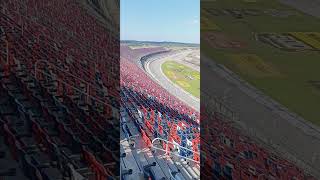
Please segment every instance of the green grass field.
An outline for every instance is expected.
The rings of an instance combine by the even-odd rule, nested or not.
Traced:
[[[281,4],[274,0],[263,1],[259,0],[253,3],[249,3],[244,0],[218,0],[214,2],[205,2],[201,5],[208,9],[233,9],[231,8],[256,9],[266,11],[272,9],[284,10],[289,12],[293,15],[286,17],[278,17],[265,14],[257,16],[249,16],[245,15],[241,18],[236,18],[231,16],[223,15],[216,16],[209,13],[202,14],[208,19],[214,19],[213,23],[221,29],[209,30],[205,28],[201,29],[202,32],[220,32],[224,33],[229,37],[235,37],[243,42],[247,45],[241,49],[231,48],[223,48],[225,49],[211,47],[206,41],[202,41],[201,46],[201,51],[218,62],[224,65],[239,75],[244,79],[294,112],[315,124],[320,125],[320,87],[313,85],[310,81],[320,81],[320,51],[303,51],[293,52],[281,50],[256,40],[254,34],[259,32],[282,33],[294,33],[302,39],[304,39],[314,46],[319,47],[316,41],[310,40],[310,38],[298,32],[320,32],[320,20],[316,18],[302,13],[296,10]]]
[[[200,97],[200,73],[186,66],[176,62],[172,61],[167,61],[161,65],[163,66],[161,67],[163,72],[171,81],[179,86],[194,96],[198,98]]]
[[[201,21],[202,29],[209,30],[207,31],[214,30],[220,30],[220,29],[217,25],[212,22],[212,20],[210,21],[211,20],[204,17],[200,19],[202,20]]]

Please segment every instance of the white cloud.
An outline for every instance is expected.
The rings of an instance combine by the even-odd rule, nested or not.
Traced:
[[[199,24],[199,18],[195,17],[191,20],[187,21],[186,25],[187,24],[190,25],[195,25]]]

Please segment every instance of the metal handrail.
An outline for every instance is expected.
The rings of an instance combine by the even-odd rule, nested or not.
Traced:
[[[168,148],[168,144],[172,144],[179,147],[179,148],[184,149],[190,151],[194,154],[198,154],[200,157],[200,153],[196,152],[194,152],[194,151],[187,148],[183,147],[178,144],[174,144],[174,143],[164,139],[160,138],[156,138],[152,140],[152,145],[151,143],[152,147],[151,148],[163,151],[166,153],[167,156],[169,152]],[[163,141],[167,143],[166,148],[167,149],[162,149],[155,146],[154,143],[156,140],[160,140]],[[196,161],[190,158],[183,156],[182,156],[178,154],[172,154],[174,155],[188,160],[194,162],[198,164],[200,163],[200,161]]]

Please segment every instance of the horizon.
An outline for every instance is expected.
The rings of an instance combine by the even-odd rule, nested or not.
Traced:
[[[134,41],[139,42],[154,43],[173,43],[188,44],[195,44],[200,45],[200,43],[183,42],[171,41],[159,41],[145,40],[137,40],[127,39],[124,39],[120,40],[120,42],[125,41]]]

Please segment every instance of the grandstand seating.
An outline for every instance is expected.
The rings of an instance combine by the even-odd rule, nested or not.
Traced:
[[[146,55],[158,52],[166,51],[166,49],[162,47],[150,47],[142,48],[132,49],[127,45],[121,45],[120,48],[121,53],[121,57],[133,62],[134,62],[138,61],[141,57]]]
[[[75,0],[60,0],[56,1],[34,0],[0,1],[0,45],[1,89],[1,127],[0,135],[3,139],[11,155],[11,159],[5,154],[4,158],[11,163],[14,169],[0,169],[0,175],[6,179],[62,179],[66,177],[77,179],[85,178],[99,180],[119,176],[119,154],[117,145],[119,140],[119,126],[117,109],[119,108],[119,88],[113,88],[119,85],[119,56],[119,39],[110,33],[100,24]]]
[[[125,102],[133,102],[140,113],[143,113],[143,118],[146,128],[142,132],[144,138],[149,146],[153,138],[161,138],[170,142],[177,143],[181,146],[191,150],[187,152],[184,150],[178,148],[179,154],[186,157],[190,154],[192,154],[192,158],[196,161],[200,159],[197,155],[193,155],[192,148],[197,154],[200,148],[199,137],[199,113],[196,112],[171,95],[157,84],[150,79],[146,74],[133,63],[123,59],[121,62],[120,70],[121,74],[121,95],[126,97]],[[173,149],[172,144],[168,144],[172,150]],[[152,133],[150,134],[145,132],[145,131]],[[190,144],[186,142],[190,140]],[[166,148],[164,143],[163,148]],[[191,142],[195,143],[193,146]]]
[[[220,114],[216,113],[213,115],[209,116],[204,112],[201,113],[202,118],[201,131],[201,159],[202,167],[201,172],[203,178],[210,177],[216,179],[285,179],[283,180],[292,179],[297,179],[314,180],[314,177],[307,175],[293,164],[271,153],[239,132],[233,128],[230,123],[223,120],[224,117]]]
[[[127,60],[137,55],[123,56],[119,64],[119,39],[109,32],[75,0],[11,0],[0,2],[0,178],[11,179],[37,179],[58,180],[67,177],[78,179],[82,178],[100,180],[119,176],[119,154],[118,149],[119,133],[118,109],[122,104],[133,118],[140,112],[145,125],[141,126],[137,123],[146,145],[151,145],[152,138],[159,137],[179,144],[191,150],[187,151],[179,148],[179,155],[199,161],[200,156],[191,152],[199,152],[200,148],[200,114],[171,95],[148,77],[133,61]],[[217,116],[209,117],[202,115],[204,119],[201,144],[201,155],[204,166],[202,174],[204,178],[214,177],[221,179],[313,179],[287,161],[271,154],[234,130]],[[149,53],[149,50],[143,49],[139,54]],[[163,144],[163,147],[169,146],[174,149],[171,145]],[[121,76],[119,85],[119,72]]]

